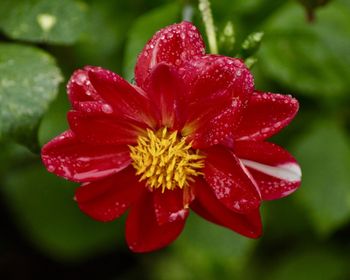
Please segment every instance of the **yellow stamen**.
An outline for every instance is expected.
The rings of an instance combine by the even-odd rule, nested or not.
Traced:
[[[199,170],[204,167],[204,156],[199,154],[198,150],[192,150],[191,144],[187,144],[184,138],[179,138],[176,131],[172,132],[168,132],[167,128],[163,128],[156,132],[147,129],[147,135],[138,137],[137,146],[130,146],[130,156],[133,161],[132,165],[136,170],[136,175],[140,175],[140,181],[147,180],[147,186],[152,189],[162,188],[162,193],[167,189],[172,190],[178,187],[182,189],[188,185],[188,182],[194,182],[193,177],[203,174]]]

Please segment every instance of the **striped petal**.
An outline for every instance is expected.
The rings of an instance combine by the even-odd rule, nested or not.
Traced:
[[[301,169],[296,161],[287,151],[276,145],[271,143],[255,141],[239,141],[235,143],[235,155],[240,158],[242,162],[252,175],[260,190],[263,200],[271,200],[284,197],[295,191],[299,187],[301,180]]]

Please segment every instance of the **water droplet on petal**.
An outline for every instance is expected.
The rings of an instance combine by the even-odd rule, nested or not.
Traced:
[[[113,111],[113,110],[111,106],[107,104],[103,104],[105,105],[102,105],[102,111],[107,114],[111,114]]]
[[[49,165],[47,168],[48,171],[50,172],[54,172],[55,171],[55,167],[53,165]]]
[[[76,83],[80,85],[83,85],[86,81],[88,78],[86,74],[84,73],[79,73],[76,78]]]

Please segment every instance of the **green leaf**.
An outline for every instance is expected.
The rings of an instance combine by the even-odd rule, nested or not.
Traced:
[[[6,35],[13,39],[22,40],[33,42],[46,42],[54,44],[73,44],[79,37],[84,28],[86,21],[85,13],[87,8],[83,3],[72,0],[49,1],[45,0],[1,0],[3,1],[0,13],[0,27]]]
[[[224,55],[228,55],[232,54],[233,48],[234,50],[235,40],[235,30],[232,21],[228,21],[223,28],[220,34],[219,39],[219,44],[220,54]]]
[[[67,120],[66,115],[70,108],[70,104],[67,97],[67,92],[61,90],[57,97],[52,103],[49,109],[43,117],[39,127],[38,134],[38,138],[40,146],[42,146],[49,141],[69,128]]]
[[[74,190],[77,185],[61,179],[47,172],[42,164],[38,163],[15,171],[6,175],[4,185],[1,189],[4,193],[8,204],[14,215],[14,219],[17,223],[27,238],[43,252],[57,259],[72,261],[76,261],[79,259],[86,259],[99,253],[113,250],[118,244],[122,244],[124,231],[121,227],[121,223],[101,223],[94,221],[82,213],[73,199],[74,194]],[[118,247],[125,249],[124,245]]]
[[[303,9],[297,2],[293,2],[286,5],[281,9],[267,22],[265,30],[265,39],[263,44],[259,53],[259,64],[261,71],[270,78],[277,80],[285,86],[304,95],[331,97],[348,94],[350,70],[350,55],[349,51],[350,47],[350,9],[345,5],[335,2],[319,10],[317,16],[317,20],[311,24],[306,21]]]
[[[36,48],[13,44],[0,43],[0,140],[4,138],[11,137],[21,142],[25,142],[29,145],[36,144],[31,142],[33,138],[36,138],[36,130],[39,122],[42,116],[47,110],[49,105],[56,96],[58,91],[58,85],[62,79],[60,71],[52,57],[46,53]]]
[[[56,97],[58,89],[58,85],[62,79],[60,71],[56,65],[54,59],[46,53],[36,48],[13,44],[0,43],[0,140],[4,138],[14,138],[20,142],[26,144],[31,147],[35,145],[38,123],[52,101]]]
[[[167,257],[162,256],[155,268],[154,279],[234,279],[233,275],[238,274],[250,255],[257,241],[242,236],[230,230],[208,222],[202,218],[192,213],[187,222],[184,231],[178,239],[174,242],[172,254]]]
[[[134,68],[136,63],[137,57],[147,42],[158,30],[176,22],[180,13],[180,6],[178,3],[174,3],[163,6],[143,15],[137,19],[132,27],[131,27],[127,41],[124,62],[124,77],[130,81],[134,76]]]
[[[330,233],[349,221],[350,217],[350,174],[349,170],[350,164],[350,149],[348,141],[344,132],[341,127],[337,126],[336,122],[327,121],[323,121],[318,123],[300,142],[296,144],[295,155],[301,165],[303,173],[302,186],[296,194],[306,209],[314,225],[320,234],[325,235]]]
[[[240,55],[241,57],[245,59],[252,56],[253,55],[257,52],[261,44],[264,34],[263,32],[256,32],[249,34],[245,40],[243,42],[241,46]]]

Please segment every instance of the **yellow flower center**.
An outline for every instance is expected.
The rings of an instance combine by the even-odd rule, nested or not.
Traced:
[[[147,130],[147,136],[139,136],[137,142],[137,146],[130,146],[130,156],[133,161],[132,165],[137,170],[136,175],[140,175],[140,181],[147,180],[147,186],[153,189],[162,188],[162,193],[167,189],[172,190],[178,187],[182,189],[187,186],[189,182],[194,181],[193,177],[203,174],[199,170],[204,167],[204,156],[198,154],[198,150],[191,149],[191,144],[186,144],[185,138],[179,138],[176,131],[172,132],[168,132],[166,127],[155,132]]]

